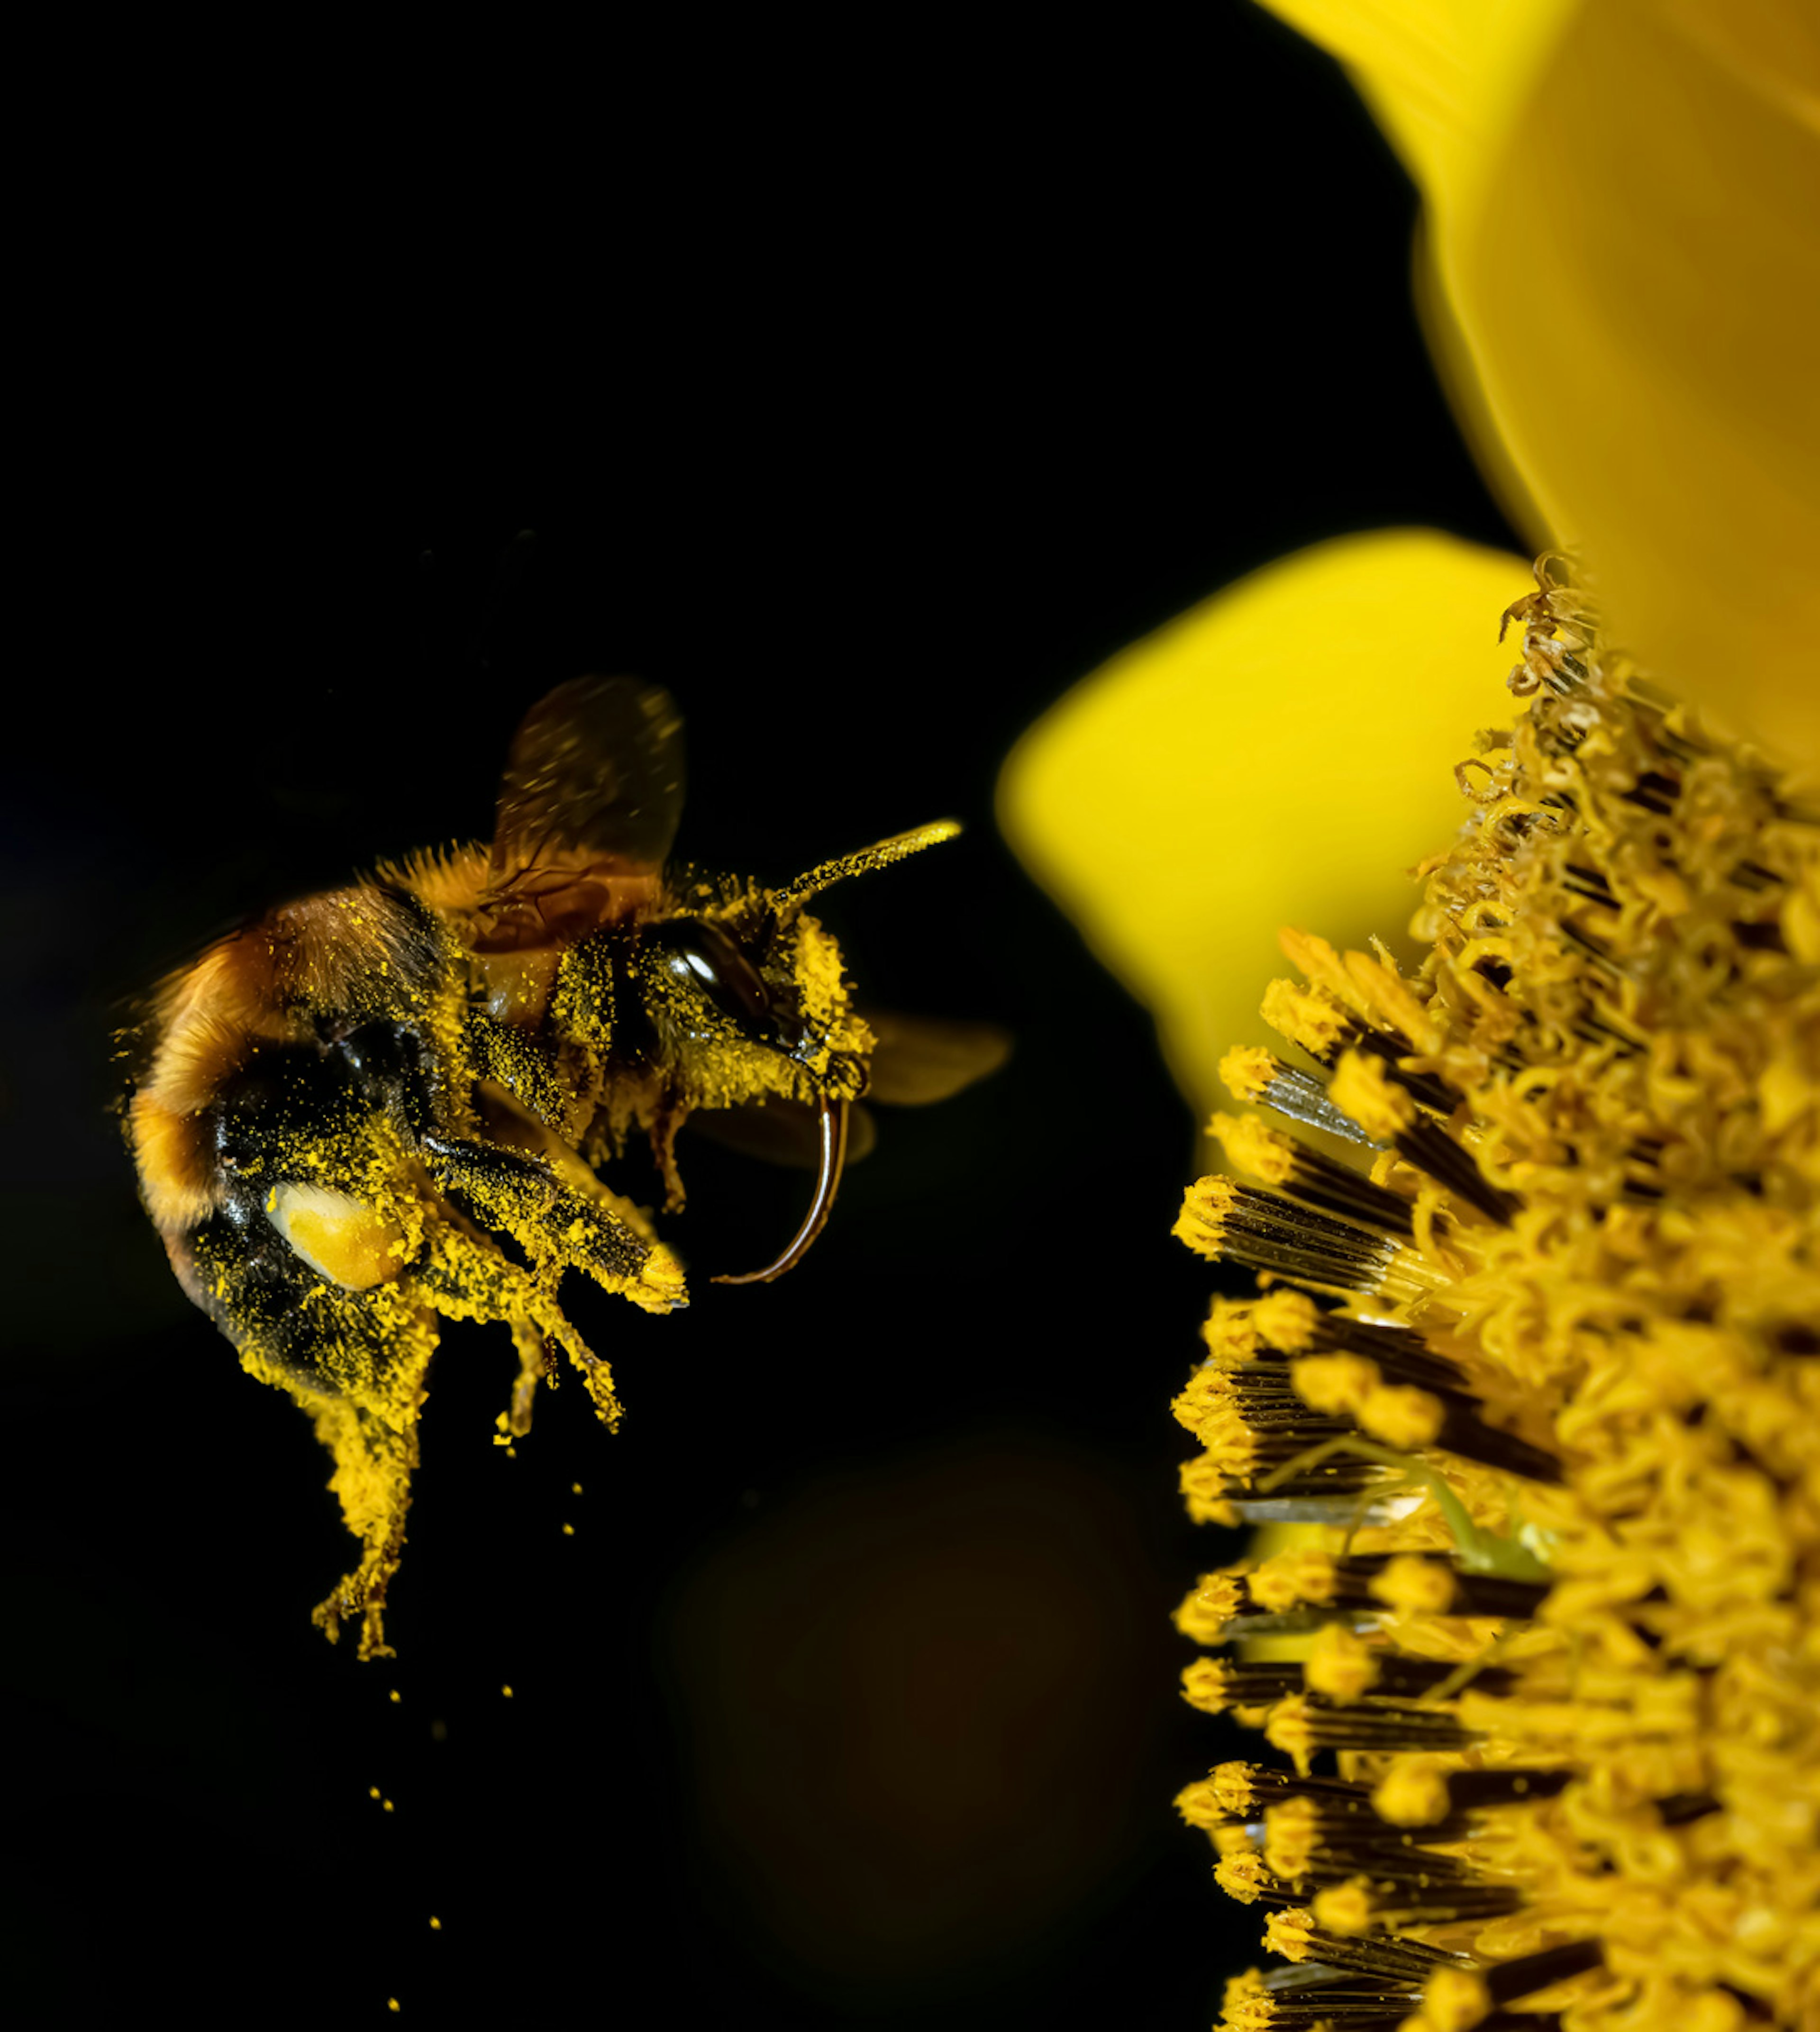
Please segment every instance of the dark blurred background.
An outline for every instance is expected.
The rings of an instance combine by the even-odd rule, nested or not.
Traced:
[[[234,92],[211,104],[159,49],[160,114],[102,121],[44,241],[65,257],[33,311],[6,832],[3,1085],[9,1835],[28,1888],[6,1901],[14,2023],[120,2024],[154,2007],[196,2025],[414,2022],[988,2027],[1204,2026],[1261,1929],[1214,1891],[1208,1847],[1169,1802],[1235,1743],[1178,1701],[1172,1605],[1235,1545],[1182,1517],[1168,1402],[1196,1355],[1208,1274],[1168,1238],[1194,1140],[1147,1024],[1010,859],[991,822],[994,775],[1019,731],[1107,655],[1253,566],[1330,533],[1408,521],[1509,541],[1448,420],[1409,308],[1411,190],[1336,69],[1269,18],[1231,0],[1179,39],[1142,24],[979,41],[880,19],[867,48],[783,26],[492,47],[241,51]],[[574,1384],[544,1397],[515,1459],[491,1444],[514,1363],[503,1329],[450,1328],[436,1365],[387,1664],[325,1645],[308,1616],[351,1554],[306,1419],[248,1377],[170,1279],[116,1138],[110,1039],[137,989],[237,920],[393,851],[489,830],[493,779],[516,718],[551,682],[594,668],[661,679],[690,719],[689,857],[775,880],[880,835],[951,812],[964,840],[824,899],[856,977],[884,1004],[1003,1022],[1018,1040],[1004,1072],[939,1110],[890,1114],[809,1263],[775,1287],[718,1288],[704,1273],[755,1268],[792,1231],[805,1181],[700,1143],[685,1154],[691,1205],[667,1230],[695,1270],[692,1309],[658,1320],[570,1287],[576,1320],[615,1363],[630,1415],[610,1437]]]

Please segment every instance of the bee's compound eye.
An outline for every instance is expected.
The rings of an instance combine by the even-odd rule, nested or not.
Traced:
[[[768,1038],[776,1027],[772,1014],[769,993],[761,975],[729,937],[716,926],[700,920],[679,917],[652,927],[647,937],[656,963],[675,977],[697,986],[723,1014],[746,1030]]]
[[[383,1218],[370,1204],[341,1192],[312,1185],[286,1182],[275,1187],[267,1200],[266,1216],[295,1255],[327,1281],[349,1290],[363,1291],[398,1276],[404,1265],[407,1242],[402,1227]]]

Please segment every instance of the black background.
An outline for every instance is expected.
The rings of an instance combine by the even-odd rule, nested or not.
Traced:
[[[17,588],[4,1064],[9,1829],[30,1888],[7,1902],[20,2023],[122,2023],[153,2008],[201,2023],[447,2023],[484,2008],[525,2023],[1197,2026],[1261,1929],[1221,1898],[1171,1795],[1231,1746],[1177,1700],[1171,1606],[1231,1545],[1182,1518],[1168,1401],[1195,1356],[1207,1273],[1168,1238],[1194,1145],[1141,1011],[1103,976],[995,835],[994,775],[1018,732],[1108,654],[1251,567],[1324,535],[1405,521],[1508,542],[1448,420],[1407,303],[1412,192],[1336,69],[1260,13],[1223,5],[1184,40],[1104,30],[984,47],[875,21],[869,49],[752,27],[705,54],[678,17],[671,43],[307,53],[324,83],[293,103],[285,50],[244,53],[232,105],[170,99],[151,150],[104,138],[67,197],[65,286],[39,302]],[[965,840],[825,899],[855,976],[884,1003],[999,1020],[1018,1038],[1006,1071],[940,1110],[889,1115],[808,1265],[773,1288],[719,1289],[703,1271],[755,1268],[794,1227],[804,1181],[697,1145],[672,1238],[696,1270],[692,1309],[662,1321],[576,1294],[574,1315],[615,1365],[629,1418],[609,1437],[574,1384],[545,1398],[514,1459],[490,1444],[514,1362],[499,1329],[451,1329],[437,1366],[387,1664],[324,1645],[307,1616],[349,1555],[305,1418],[249,1380],[170,1282],[108,1117],[110,1034],[137,988],[237,919],[394,850],[488,830],[493,776],[515,719],[552,682],[607,667],[669,684],[690,722],[688,856],[772,879],[930,816],[962,816]]]

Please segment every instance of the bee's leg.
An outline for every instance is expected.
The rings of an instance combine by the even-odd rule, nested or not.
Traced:
[[[435,1136],[424,1138],[420,1149],[434,1183],[486,1230],[510,1235],[540,1267],[574,1268],[648,1312],[667,1313],[688,1302],[682,1269],[668,1248],[650,1236],[641,1216],[602,1186],[587,1194],[560,1179],[542,1160],[499,1145]]]
[[[652,1118],[649,1130],[650,1145],[653,1158],[664,1181],[666,1193],[664,1211],[667,1213],[679,1213],[686,1205],[686,1192],[675,1155],[675,1138],[687,1118],[687,1111],[669,1105],[667,1100],[660,1104]]]
[[[361,1619],[358,1655],[362,1660],[394,1655],[383,1639],[383,1612],[387,1586],[398,1565],[405,1540],[410,1475],[419,1461],[415,1418],[400,1430],[342,1399],[318,1399],[312,1406],[317,1436],[331,1451],[337,1464],[330,1484],[340,1500],[345,1520],[364,1545],[361,1561],[314,1610],[312,1619],[332,1642],[338,1639],[342,1620],[358,1615]]]
[[[550,1344],[562,1349],[581,1373],[600,1417],[611,1427],[616,1427],[622,1415],[609,1365],[589,1349],[562,1313],[553,1294],[553,1279],[536,1276],[506,1261],[490,1240],[449,1222],[436,1225],[425,1260],[415,1275],[427,1301],[446,1317],[505,1322],[511,1330],[521,1364],[504,1423],[509,1437],[523,1436],[530,1429],[533,1397],[540,1376],[554,1386],[556,1372],[544,1351]]]
[[[520,1372],[514,1383],[507,1413],[502,1415],[500,1444],[528,1434],[531,1428],[535,1389],[540,1380],[555,1388],[560,1372],[550,1352],[550,1344],[540,1329],[527,1319],[508,1322],[520,1359]]]
[[[344,1618],[361,1616],[361,1657],[391,1655],[383,1639],[383,1613],[387,1586],[399,1563],[417,1446],[416,1429],[427,1369],[439,1340],[437,1317],[406,1274],[357,1291],[327,1282],[297,1256],[267,1220],[238,1223],[219,1214],[183,1235],[166,1235],[166,1248],[185,1287],[232,1341],[248,1373],[285,1391],[308,1413],[335,1463],[330,1484],[363,1551],[359,1563],[315,1612],[315,1620],[333,1640]]]
[[[338,1393],[331,1395],[290,1384],[291,1393],[312,1414],[316,1432],[335,1461],[329,1485],[339,1500],[345,1522],[363,1545],[361,1561],[314,1612],[314,1620],[334,1642],[344,1618],[360,1615],[360,1658],[392,1656],[383,1635],[387,1590],[402,1556],[412,1475],[418,1462],[417,1420],[425,1394],[425,1376],[440,1335],[435,1315],[409,1278],[364,1297],[381,1302],[356,1308],[354,1295],[323,1287],[306,1309],[320,1312]]]

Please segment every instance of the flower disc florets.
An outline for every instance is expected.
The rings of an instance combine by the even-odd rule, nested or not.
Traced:
[[[1178,1618],[1187,1634],[1237,1653],[1189,1668],[1187,1698],[1257,1723],[1295,1771],[1227,1764],[1179,1802],[1214,1838],[1228,1888],[1273,1908],[1267,1944],[1291,1965],[1230,1986],[1228,2026],[1635,2028],[1803,2025],[1820,2011],[1820,820],[1751,753],[1703,735],[1605,648],[1583,596],[1544,570],[1512,614],[1525,629],[1515,724],[1482,735],[1459,780],[1474,809],[1456,845],[1426,866],[1420,972],[1286,933],[1302,981],[1273,984],[1265,1015],[1320,1070],[1247,1049],[1228,1058],[1228,1084],[1324,1144],[1218,1118],[1230,1160],[1261,1182],[1205,1178],[1190,1191],[1177,1233],[1202,1253],[1250,1264],[1265,1289],[1255,1303],[1216,1300],[1205,1332],[1210,1354],[1174,1408],[1205,1449],[1183,1473],[1191,1512],[1209,1521],[1302,1526],[1294,1544],[1205,1578]]]

